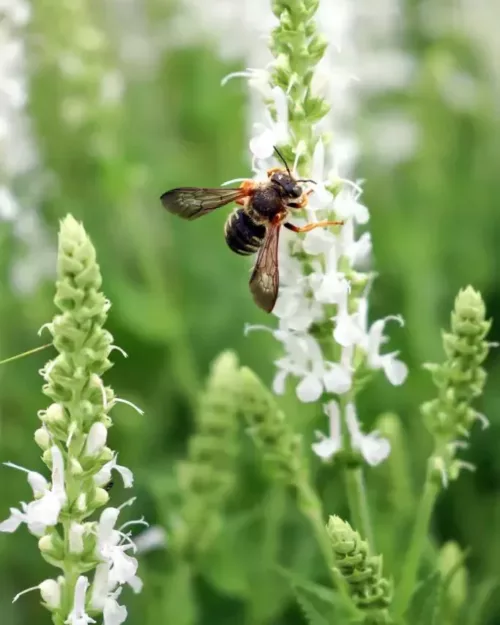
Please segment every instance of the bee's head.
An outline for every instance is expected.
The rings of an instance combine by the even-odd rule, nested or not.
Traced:
[[[302,187],[298,184],[297,180],[288,173],[284,171],[278,171],[271,174],[270,181],[276,185],[279,189],[283,196],[291,198],[298,198],[302,195],[303,191]]]

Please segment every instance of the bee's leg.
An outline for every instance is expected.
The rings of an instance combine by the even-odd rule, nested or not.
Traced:
[[[253,194],[255,187],[255,181],[250,179],[242,182],[240,186],[241,192],[241,197],[235,200],[235,203],[244,206],[248,203],[248,198]]]
[[[325,220],[317,222],[310,223],[300,227],[287,222],[283,224],[286,228],[294,232],[299,233],[304,233],[319,228],[336,225],[343,225],[345,221],[334,221]]]

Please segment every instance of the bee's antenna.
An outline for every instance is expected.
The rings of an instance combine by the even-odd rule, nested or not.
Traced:
[[[317,182],[311,179],[297,179],[297,182],[301,182],[308,183],[317,184]]]
[[[283,163],[284,164],[287,171],[291,178],[292,176],[292,175],[288,165],[283,155],[278,149],[276,146],[273,146],[274,150],[278,156],[279,158]]]

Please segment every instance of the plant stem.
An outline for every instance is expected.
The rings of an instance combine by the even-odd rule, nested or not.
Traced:
[[[394,603],[394,614],[401,617],[405,612],[414,590],[417,578],[418,571],[422,553],[427,539],[429,524],[436,499],[441,488],[432,474],[429,462],[429,467],[422,497],[418,506],[416,519],[410,543],[402,569],[402,575],[396,595]]]
[[[344,479],[347,497],[352,523],[354,527],[368,544],[371,553],[376,552],[374,537],[371,522],[362,466],[351,466],[347,463],[344,467]],[[347,404],[352,402],[353,398],[349,395],[341,395],[339,401],[341,415],[343,448],[347,451],[353,452],[351,437],[348,430],[346,420],[346,408]]]
[[[375,546],[368,505],[364,477],[362,467],[346,467],[344,471],[344,478],[349,508],[352,521],[354,527],[367,542],[371,553],[375,553]]]
[[[348,589],[344,580],[336,571],[335,556],[325,527],[325,523],[323,519],[323,512],[321,503],[316,493],[306,478],[302,476],[296,480],[295,485],[297,491],[299,508],[309,521],[313,530],[317,543],[322,554],[329,572],[333,587],[338,590],[344,600],[346,606],[350,608],[354,616],[359,614],[353,602]]]

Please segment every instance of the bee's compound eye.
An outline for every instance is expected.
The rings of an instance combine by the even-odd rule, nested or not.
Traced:
[[[298,185],[294,185],[292,189],[292,193],[291,193],[293,196],[298,198],[299,197],[302,195],[302,188]]]

